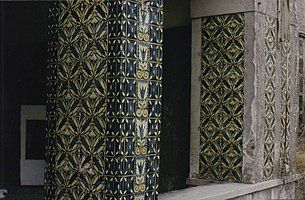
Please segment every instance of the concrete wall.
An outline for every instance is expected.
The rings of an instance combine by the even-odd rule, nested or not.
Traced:
[[[300,31],[301,33],[305,34],[305,4],[303,0],[297,0],[297,4],[298,16],[298,20]]]

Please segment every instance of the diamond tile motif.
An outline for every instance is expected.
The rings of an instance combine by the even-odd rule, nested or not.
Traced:
[[[291,49],[290,45],[291,45],[289,41],[286,41],[281,43],[280,51],[281,57],[281,113],[281,129],[280,152],[280,162],[281,160],[280,175],[282,176],[286,176],[290,174],[291,170],[291,165],[290,167],[291,162],[289,156],[289,151],[290,129],[290,122],[291,104],[290,91],[291,91],[289,82],[290,78],[291,68]]]
[[[244,97],[244,66],[245,44],[244,38],[245,36],[245,23],[244,14],[232,14],[202,18],[202,51],[201,74],[201,89],[200,132],[200,156],[199,160],[200,174],[200,179],[215,181],[241,181],[242,177],[242,159],[243,155],[242,151],[243,135]]]
[[[45,181],[45,199],[84,199],[103,199],[103,192],[105,185],[105,181],[103,176],[105,169],[104,157],[105,151],[106,117],[106,73],[107,71],[106,58],[108,54],[107,37],[107,29],[108,1],[63,1],[59,2],[54,2],[50,14],[49,37],[50,35],[49,50],[48,83],[47,120],[48,125],[47,132],[47,154],[46,152],[47,163]]]
[[[45,199],[52,199],[55,194],[55,157],[56,155],[55,150],[55,145],[56,127],[57,93],[57,61],[58,63],[57,54],[58,49],[57,40],[57,26],[58,16],[57,9],[58,3],[53,1],[52,6],[49,10],[49,21],[48,34],[49,38],[48,49],[48,56],[47,60],[48,64],[47,69],[47,86],[46,117],[46,151],[45,155],[46,163],[44,185]]]
[[[298,69],[299,83],[298,87],[299,95],[299,132],[298,134],[299,138],[303,138],[304,136],[305,120],[304,119],[304,94],[303,96],[304,91],[303,86],[304,88],[304,51],[305,47],[304,40],[305,39],[301,38],[299,40],[299,64]]]
[[[264,137],[264,168],[263,170],[264,180],[268,180],[271,179],[274,172],[275,162],[274,164],[275,148],[274,150],[275,132],[275,84],[276,57],[277,45],[276,30],[277,32],[277,20],[270,17],[266,17],[266,38],[265,43],[266,53],[265,60],[266,58],[265,69],[265,114]]]
[[[54,2],[50,10],[48,75],[47,130],[47,163],[45,181],[45,199],[108,199],[133,199],[137,200],[152,199],[157,199],[159,160],[160,125],[162,85],[162,29],[163,25],[162,0],[140,0],[108,1],[94,0],[90,1],[66,1]]]

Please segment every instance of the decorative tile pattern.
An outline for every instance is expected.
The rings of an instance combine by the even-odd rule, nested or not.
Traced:
[[[266,28],[267,26],[266,35],[266,39],[265,43],[266,47],[266,53],[265,76],[265,114],[264,137],[264,179],[266,180],[271,179],[274,171],[274,159],[275,151],[274,147],[275,135],[275,86],[276,55],[277,45],[276,33],[277,29],[277,20],[270,17],[266,17]]]
[[[107,95],[107,119],[108,133],[106,137],[106,153],[105,157],[106,167],[106,182],[105,199],[157,199],[158,178],[159,164],[159,156],[160,152],[159,148],[161,121],[160,116],[161,109],[162,48],[162,26],[163,15],[162,11],[163,3],[161,0],[129,0],[127,1],[110,1],[109,12],[109,32],[108,36],[110,53],[108,70]]]
[[[46,199],[113,199],[157,199],[159,161],[160,121],[162,87],[161,83],[162,75],[162,52],[163,0],[133,0],[105,1],[93,0],[91,1],[66,1],[54,2],[50,16],[50,32],[48,78],[48,110],[46,188]]]
[[[56,91],[57,89],[57,65],[58,61],[57,57],[58,45],[58,29],[57,25],[58,19],[58,14],[57,10],[58,4],[57,2],[53,2],[51,7],[49,11],[49,21],[48,34],[49,38],[48,47],[48,56],[47,60],[48,64],[47,69],[47,93],[46,110],[47,108],[46,116],[46,120],[47,124],[46,129],[46,150],[45,154],[46,162],[44,187],[45,195],[45,199],[52,199],[55,195],[55,147],[56,125],[57,95]]]
[[[242,159],[243,155],[242,151],[243,135],[244,97],[244,66],[245,44],[244,40],[245,32],[245,23],[244,14],[231,14],[229,15],[215,16],[202,19],[202,54],[201,77],[201,106],[200,147],[200,157],[199,161],[200,171],[200,178],[206,180],[242,181]]]
[[[288,176],[291,171],[289,153],[290,128],[290,115],[291,111],[290,84],[289,85],[291,66],[291,55],[290,57],[291,51],[290,43],[289,41],[281,43],[280,51],[281,53],[281,132],[280,151],[280,155],[281,165],[280,172],[281,176]]]
[[[299,138],[303,138],[304,136],[304,130],[305,126],[304,115],[304,94],[303,96],[304,90],[303,91],[304,83],[304,45],[304,39],[302,38],[300,38],[299,43],[299,63],[298,72],[299,82],[298,86],[299,96],[299,130],[298,135],[299,133]]]
[[[103,192],[105,185],[103,174],[105,170],[104,156],[105,152],[106,116],[106,81],[107,63],[106,58],[108,54],[107,37],[107,24],[108,8],[107,1],[63,1],[55,2],[51,10],[50,21],[51,19],[50,32],[51,40],[49,44],[50,57],[48,71],[48,85],[50,89],[48,93],[48,115],[47,119],[48,123],[47,136],[48,140],[47,153],[46,184],[46,199],[94,199],[103,199]]]

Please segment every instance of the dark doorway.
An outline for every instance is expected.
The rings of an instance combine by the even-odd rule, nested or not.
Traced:
[[[1,119],[0,156],[0,188],[4,187],[8,189],[12,192],[11,188],[20,185],[20,113],[21,105],[45,105],[46,93],[46,84],[45,73],[47,62],[46,58],[47,54],[48,26],[48,11],[50,2],[46,1],[30,1],[16,2],[5,1],[1,3],[1,29],[2,33],[1,44],[1,54],[2,58],[1,69]]]
[[[163,64],[163,79],[162,114],[161,145],[160,178],[160,192],[165,192],[185,188],[186,187],[186,180],[189,174],[189,170],[190,118],[190,111],[191,67],[191,26],[186,26],[164,29]]]

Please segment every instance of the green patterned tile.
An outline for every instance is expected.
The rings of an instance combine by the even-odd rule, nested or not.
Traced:
[[[241,181],[242,161],[243,126],[244,108],[244,67],[245,43],[244,39],[245,33],[245,23],[244,14],[233,14],[202,18],[202,48],[201,71],[201,95],[200,130],[200,179],[216,181],[220,180],[231,181]]]

